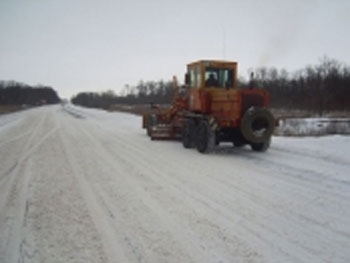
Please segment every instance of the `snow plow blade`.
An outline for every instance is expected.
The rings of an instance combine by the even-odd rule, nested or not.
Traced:
[[[175,131],[174,127],[170,125],[166,124],[160,124],[151,128],[151,135],[150,133],[151,140],[177,140],[181,138],[181,133]]]

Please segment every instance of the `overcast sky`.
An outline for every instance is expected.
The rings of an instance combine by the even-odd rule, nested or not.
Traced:
[[[68,98],[82,91],[100,91],[113,90],[118,94],[126,84],[135,85],[141,80],[169,80],[176,74],[182,83],[186,64],[199,59],[222,59],[239,61],[239,75],[247,76],[248,69],[261,66],[273,66],[291,71],[303,68],[310,64],[316,64],[325,55],[350,65],[350,0],[344,0],[239,0],[175,0],[94,0],[0,0],[0,80],[14,80],[32,85],[41,84],[52,86],[63,97]]]

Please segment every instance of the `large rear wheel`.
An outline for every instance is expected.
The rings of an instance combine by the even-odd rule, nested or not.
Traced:
[[[268,141],[273,133],[274,125],[274,120],[272,115],[268,109],[257,107],[252,107],[245,112],[241,121],[241,132],[244,138],[249,142],[253,144],[262,144]]]

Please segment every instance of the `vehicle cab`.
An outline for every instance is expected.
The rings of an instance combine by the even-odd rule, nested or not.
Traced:
[[[189,98],[189,110],[196,113],[207,114],[211,114],[224,123],[231,126],[233,122],[238,123],[241,112],[239,107],[240,101],[239,92],[237,86],[237,62],[225,61],[218,61],[202,60],[188,64],[185,83],[186,82],[188,88]]]

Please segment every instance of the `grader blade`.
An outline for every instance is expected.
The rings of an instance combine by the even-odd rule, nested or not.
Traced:
[[[153,127],[152,126],[151,135],[151,139],[154,140],[163,140],[172,139],[171,133],[171,129],[172,130],[170,125],[166,125],[162,124],[164,125],[157,125]]]
[[[159,124],[153,127],[152,126],[151,135],[151,139],[154,140],[175,140],[180,138],[181,136],[181,134],[175,132],[174,128],[172,125],[166,124]]]

